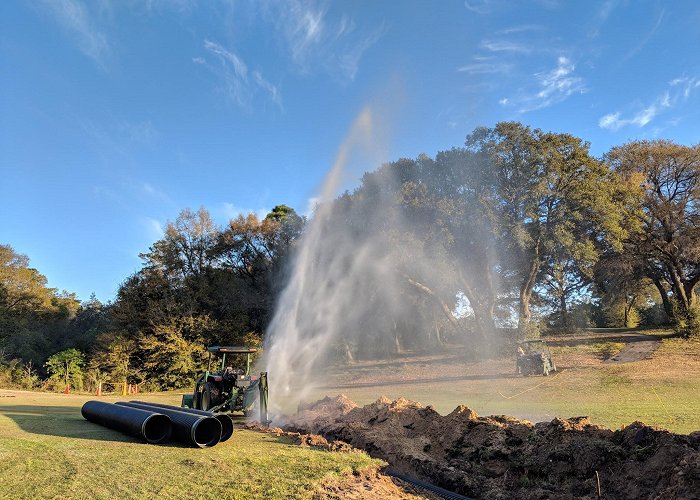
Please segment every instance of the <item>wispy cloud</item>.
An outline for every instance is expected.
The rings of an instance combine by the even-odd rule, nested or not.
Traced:
[[[486,50],[493,52],[508,52],[513,53],[528,54],[532,52],[532,48],[530,46],[520,43],[507,40],[482,40],[479,45],[480,48]]]
[[[148,233],[149,237],[153,240],[158,240],[164,237],[165,232],[163,226],[160,221],[154,218],[150,217],[143,217],[142,223]]]
[[[145,0],[145,7],[150,11],[173,10],[184,14],[189,13],[197,6],[197,0]]]
[[[627,126],[635,126],[641,128],[651,123],[657,116],[679,104],[688,100],[696,89],[700,88],[700,78],[679,77],[669,82],[668,87],[665,91],[650,103],[642,106],[641,108],[627,116],[618,111],[606,114],[599,119],[598,126],[604,129],[615,131]]]
[[[224,83],[228,96],[237,104],[242,107],[248,109],[255,94],[260,91],[267,95],[279,108],[283,110],[282,98],[279,88],[267,80],[258,69],[250,72],[247,65],[240,56],[233,51],[225,48],[218,43],[205,40],[204,45],[205,50],[218,59],[218,65],[211,64],[203,57],[196,57],[192,59],[193,63],[207,67]]]
[[[494,0],[465,0],[464,5],[466,9],[477,14],[481,15],[488,14],[492,12],[494,8]]]
[[[96,26],[85,5],[80,0],[44,0],[43,3],[56,21],[73,39],[83,54],[90,58],[102,69],[106,69],[106,59],[110,49],[106,36]]]
[[[502,29],[496,32],[496,34],[501,35],[509,35],[519,33],[529,32],[536,31],[541,31],[545,28],[540,25],[521,25],[517,26],[514,26],[507,28]]]
[[[523,113],[545,108],[562,101],[576,93],[583,93],[586,89],[583,79],[575,74],[575,65],[568,57],[559,56],[556,67],[548,71],[535,73],[534,77],[537,84],[536,90],[531,92],[523,92],[520,96],[510,97],[505,97],[499,100],[499,104],[506,106],[512,105],[519,107],[519,112]]]
[[[657,31],[661,25],[665,17],[665,9],[662,9],[657,17],[655,22],[651,29],[647,34],[623,59],[624,60],[631,58],[635,55],[650,41]]]
[[[510,72],[512,68],[512,65],[507,63],[496,61],[479,61],[473,63],[467,64],[458,68],[457,71],[467,73],[472,75],[485,74],[506,74]]]
[[[149,197],[161,201],[171,203],[172,201],[170,197],[162,190],[158,188],[147,182],[142,182],[140,185],[140,191]]]
[[[245,216],[250,213],[254,213],[260,220],[264,219],[270,211],[268,208],[250,209],[241,208],[229,202],[224,202],[221,212],[228,219],[234,219],[241,215]]]
[[[319,67],[335,75],[340,74],[345,80],[353,80],[358,72],[361,59],[366,51],[378,41],[384,32],[383,26],[374,29],[362,31],[357,26],[354,20],[347,15],[343,15],[338,18],[332,18],[328,13],[327,4],[309,0],[272,1],[268,13],[284,39],[287,49],[295,66],[303,73],[311,73]]]

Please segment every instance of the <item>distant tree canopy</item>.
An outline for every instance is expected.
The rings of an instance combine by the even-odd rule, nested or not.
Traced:
[[[262,335],[272,313],[275,298],[283,285],[285,259],[301,234],[305,221],[291,208],[280,204],[262,221],[253,214],[237,216],[223,230],[216,227],[207,211],[202,208],[195,212],[186,209],[166,228],[164,238],[154,243],[149,252],[142,255],[143,267],[121,285],[112,309],[114,328],[99,339],[103,347],[102,356],[113,360],[104,362],[116,377],[135,382],[147,380],[163,388],[177,387],[192,380],[204,362],[204,344],[261,344]],[[118,364],[115,349],[129,361],[124,365]]]
[[[379,240],[373,258],[382,259],[382,273],[367,277],[366,318],[347,328],[362,328],[363,343],[338,347],[349,356],[368,356],[408,347],[440,346],[449,340],[473,344],[489,342],[510,327],[522,338],[538,328],[565,330],[587,325],[622,326],[671,324],[684,336],[700,334],[700,316],[696,290],[700,275],[700,146],[682,146],[669,141],[635,141],[613,148],[602,159],[591,156],[588,142],[566,133],[545,132],[514,122],[503,122],[489,128],[478,128],[466,137],[465,145],[435,155],[393,161],[365,174],[357,188],[331,201],[333,225],[344,229],[343,244],[359,248],[368,237]],[[124,280],[113,304],[103,305],[93,297],[81,304],[73,294],[49,288],[45,277],[9,245],[0,245],[0,355],[0,382],[35,387],[39,375],[57,374],[58,356],[72,351],[79,371],[88,387],[101,382],[146,382],[156,389],[186,386],[203,365],[205,344],[242,343],[260,345],[280,294],[287,281],[296,246],[305,231],[306,219],[286,205],[277,205],[262,220],[253,214],[241,215],[219,228],[205,209],[183,210],[142,257],[142,268]],[[400,296],[391,298],[371,292],[389,281]]]

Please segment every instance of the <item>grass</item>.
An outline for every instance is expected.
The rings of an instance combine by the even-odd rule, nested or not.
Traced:
[[[166,446],[145,445],[133,439],[83,420],[78,410],[88,396],[0,391],[0,498],[153,498],[308,498],[322,482],[337,479],[350,472],[378,466],[379,462],[363,454],[341,454],[302,448],[276,436],[238,430],[230,441],[205,450]],[[506,414],[537,421],[586,415],[595,423],[614,428],[639,420],[684,434],[700,429],[700,341],[687,341],[670,337],[664,332],[653,332],[662,343],[651,358],[621,365],[603,362],[626,343],[618,337],[570,339],[552,345],[552,353],[560,372],[550,377],[515,377],[513,358],[471,362],[458,347],[436,356],[408,355],[391,360],[360,362],[336,370],[326,378],[326,387],[315,389],[308,400],[343,393],[362,405],[386,395],[392,398],[404,397],[429,404],[444,415],[463,403],[482,414]],[[138,395],[140,399],[179,404],[179,394]],[[280,400],[272,385],[271,401],[289,412],[296,408],[296,402]],[[105,397],[106,402],[122,398]]]
[[[550,420],[555,417],[589,416],[594,423],[615,429],[638,420],[683,434],[700,430],[700,342],[672,338],[665,332],[652,332],[661,342],[660,348],[648,359],[630,363],[614,364],[603,362],[626,344],[621,340],[585,339],[552,346],[552,354],[559,370],[557,374],[547,377],[520,377],[514,375],[514,360],[509,358],[479,362],[464,362],[460,350],[454,350],[438,360],[430,357],[410,356],[390,362],[362,362],[337,371],[325,387],[315,390],[308,399],[343,393],[359,404],[367,404],[384,395],[393,399],[403,397],[431,405],[442,414],[447,414],[460,404],[464,404],[483,415],[507,414],[534,421]]]
[[[86,421],[80,416],[80,407],[88,397],[84,396],[0,391],[0,498],[183,498],[187,497],[243,499],[260,498],[308,498],[322,481],[339,477],[350,472],[378,466],[380,462],[362,454],[340,454],[300,447],[273,435],[237,430],[229,441],[208,449],[183,448],[178,445],[155,446],[143,444],[137,440]],[[141,397],[162,402],[177,403],[177,396],[171,395]]]

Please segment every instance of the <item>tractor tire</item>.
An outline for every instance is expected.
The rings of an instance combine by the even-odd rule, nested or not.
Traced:
[[[199,402],[201,410],[207,411],[213,406],[212,401],[212,392],[210,383],[206,382],[202,387],[201,394]]]
[[[195,388],[193,393],[192,406],[193,409],[200,409],[200,394],[198,390],[198,388]]]

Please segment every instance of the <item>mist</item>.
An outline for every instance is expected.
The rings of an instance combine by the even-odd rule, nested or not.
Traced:
[[[431,198],[434,188],[420,185],[415,178],[432,160],[427,158],[381,165],[365,163],[361,185],[352,192],[339,193],[351,163],[358,155],[373,162],[380,147],[373,143],[373,114],[366,108],[355,120],[321,189],[318,205],[297,248],[288,282],[279,299],[268,332],[263,364],[270,377],[272,399],[300,400],[326,380],[328,366],[360,359],[387,357],[418,349],[422,352],[443,349],[449,336],[463,342],[467,323],[473,315],[461,317],[457,310],[473,312],[465,297],[473,277],[480,277],[493,263],[490,254],[488,231],[483,231],[484,214],[469,216],[463,207],[443,206]],[[458,221],[461,227],[445,226],[447,216]],[[486,269],[469,270],[476,265]],[[458,246],[460,258],[454,257]]]

